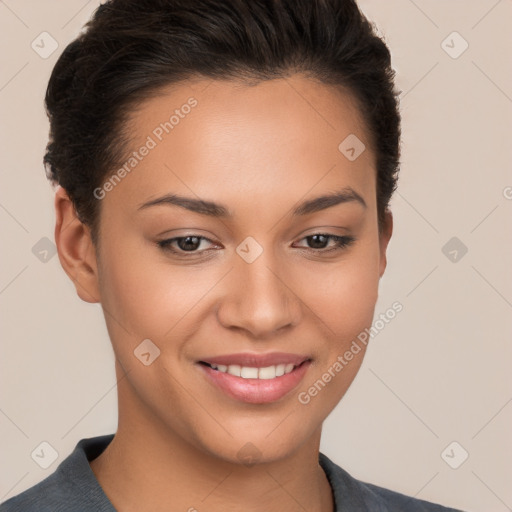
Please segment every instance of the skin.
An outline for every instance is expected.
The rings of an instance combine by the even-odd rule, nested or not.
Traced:
[[[310,387],[350,346],[356,335],[372,324],[380,277],[386,268],[386,250],[392,231],[392,215],[387,211],[385,224],[380,232],[377,220],[375,160],[365,125],[350,95],[299,75],[249,86],[231,81],[194,80],[161,90],[161,94],[143,102],[130,118],[131,147],[136,151],[161,122],[192,95],[199,103],[101,202],[100,249],[92,245],[89,229],[78,220],[66,192],[60,187],[55,196],[56,222],[55,236],[60,260],[82,300],[101,303],[116,358],[119,413],[118,431],[108,449],[90,464],[94,474],[117,510],[280,511],[333,511],[331,489],[318,460],[322,422],[345,394],[361,366],[364,349],[306,405],[300,403],[296,395]],[[285,397],[271,404],[248,404],[230,398],[207,381],[196,363],[209,356],[243,352],[264,353],[276,351],[310,355],[312,363],[298,387]],[[233,211],[233,218],[216,219],[167,204],[139,210],[140,204],[170,192],[220,203]],[[305,216],[293,217],[290,211],[300,202],[349,187],[363,198],[367,207],[354,200]],[[182,250],[179,257],[157,246],[157,241],[186,235],[206,236],[193,253]],[[367,149],[352,163],[337,148],[349,134],[357,134]],[[336,244],[328,239],[322,248],[305,237],[320,233],[355,237],[354,243],[342,249],[325,253]],[[143,339],[150,339],[162,351],[150,366],[145,366],[133,353]],[[264,249],[261,255],[250,265],[234,250],[249,235]],[[249,441],[258,449],[260,460],[250,467],[241,463],[236,454]]]

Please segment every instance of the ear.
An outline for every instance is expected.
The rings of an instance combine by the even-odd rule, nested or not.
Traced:
[[[385,214],[384,221],[381,232],[379,234],[380,255],[379,272],[379,278],[383,275],[387,265],[387,258],[386,253],[388,244],[392,235],[393,229],[393,219],[391,211],[386,210]]]
[[[56,189],[55,200],[55,211],[56,215],[55,238],[59,259],[64,270],[73,282],[80,298],[86,302],[95,303],[100,302],[100,298],[96,255],[89,228],[81,222],[77,216],[73,205],[65,189],[60,186]]]

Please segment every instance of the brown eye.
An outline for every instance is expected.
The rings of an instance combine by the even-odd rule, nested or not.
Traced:
[[[325,248],[329,241],[329,236],[327,235],[318,234],[306,237],[308,241],[309,246],[314,249],[321,249]]]
[[[308,247],[305,248],[314,252],[325,253],[344,249],[350,245],[355,241],[355,238],[351,236],[339,236],[335,235],[318,233],[305,237],[301,240],[307,240]],[[332,248],[325,250],[330,240],[334,242]]]
[[[191,236],[186,236],[188,237],[180,238],[177,240],[177,244],[180,249],[186,251],[195,251],[200,245],[200,239],[199,237]]]
[[[206,248],[200,251],[196,250],[201,246],[202,241],[212,242],[205,237],[193,235],[189,235],[182,237],[177,237],[170,239],[164,240],[157,242],[158,246],[164,250],[169,251],[176,253],[200,253],[205,252]]]

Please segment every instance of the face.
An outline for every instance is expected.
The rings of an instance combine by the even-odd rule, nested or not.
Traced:
[[[227,81],[193,81],[166,89],[134,110],[128,127],[135,156],[111,183],[97,192],[101,206],[100,250],[97,256],[97,287],[118,364],[128,373],[120,403],[120,421],[135,422],[151,416],[166,431],[213,457],[236,461],[251,442],[263,460],[278,460],[318,434],[322,423],[350,386],[362,362],[364,347],[340,371],[333,368],[361,332],[372,324],[380,277],[386,268],[385,251],[391,227],[379,234],[376,204],[375,158],[363,122],[351,97],[336,89],[296,76],[249,86]],[[367,147],[355,160],[337,147],[352,133]],[[317,382],[316,392],[307,392]]]

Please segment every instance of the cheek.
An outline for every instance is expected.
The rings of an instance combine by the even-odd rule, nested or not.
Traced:
[[[115,320],[124,327],[126,331],[148,338],[160,338],[173,328],[201,298],[204,294],[216,282],[209,272],[196,273],[192,267],[180,267],[165,263],[165,256],[160,256],[155,248],[141,247],[141,241],[132,244],[122,241],[123,252],[116,253],[112,247],[108,247],[105,252],[112,256],[103,258],[100,283],[102,304],[107,313],[107,322],[114,323]]]
[[[376,247],[370,244],[363,250],[355,252],[337,267],[315,272],[316,293],[310,292],[304,300],[321,320],[319,324],[325,336],[325,343],[321,345],[317,354],[318,358],[312,372],[298,391],[297,400],[307,413],[313,424],[323,421],[345,394],[352,383],[363,361],[367,346],[358,336],[366,336],[364,330],[371,326],[378,294],[379,275],[378,270],[378,255]]]
[[[379,266],[378,245],[370,242],[361,245],[336,265],[316,265],[313,272],[304,272],[300,278],[302,293],[301,297],[304,301],[329,328],[327,336],[345,340],[348,336],[356,334],[371,323],[378,295],[379,275]]]

